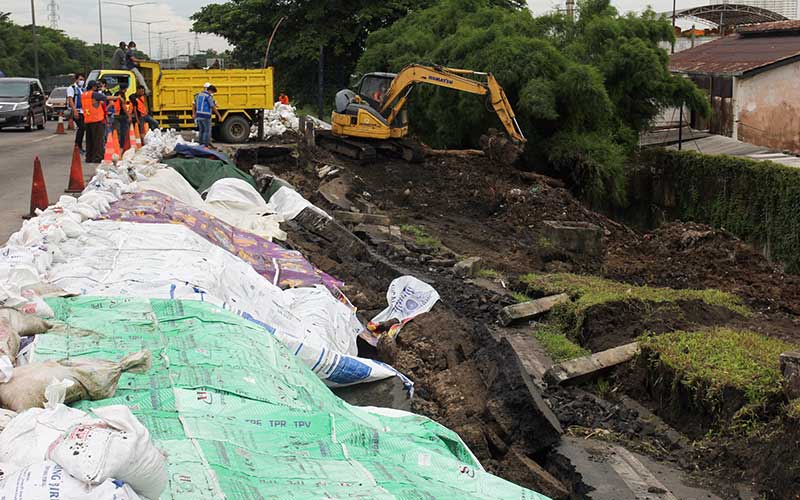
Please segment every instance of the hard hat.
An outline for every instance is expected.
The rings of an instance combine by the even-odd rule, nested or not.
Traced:
[[[205,82],[203,86],[204,88],[208,88],[209,87],[213,85],[209,82]]]

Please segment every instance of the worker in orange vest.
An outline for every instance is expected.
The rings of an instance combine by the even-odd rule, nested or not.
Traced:
[[[122,87],[115,95],[120,99],[110,104],[113,109],[113,119],[112,128],[117,131],[120,144],[120,149],[124,150],[125,139],[127,138],[130,124],[129,104],[126,99],[126,95],[127,87]]]
[[[118,100],[118,97],[112,96],[110,97],[99,91],[97,82],[93,80],[87,83],[86,89],[81,95],[81,108],[84,113],[84,120],[86,135],[86,156],[85,161],[88,163],[99,163],[103,160],[106,115],[105,106],[106,103]]]
[[[147,105],[147,99],[145,93],[145,89],[139,86],[134,100],[138,124],[141,130],[143,130],[143,125],[146,121],[150,129],[154,129],[159,128],[159,124],[149,113]]]
[[[279,96],[279,102],[283,105],[289,105],[289,100],[288,96],[284,93],[281,93]]]

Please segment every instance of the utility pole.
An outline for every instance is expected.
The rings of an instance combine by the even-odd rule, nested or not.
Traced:
[[[39,77],[39,71],[38,48],[38,41],[36,29],[35,9],[34,0],[31,0],[32,27],[32,34],[34,49],[34,57],[35,75],[38,80]]]
[[[163,48],[162,35],[164,34],[173,33],[177,31],[175,30],[168,30],[170,31],[155,32],[158,36],[159,48],[159,55],[158,59],[160,60],[163,59]]]
[[[58,13],[59,8],[56,0],[50,0],[47,6],[48,23],[50,28],[54,29],[58,29],[59,14]]]
[[[101,69],[104,69],[104,43],[103,38],[102,15],[102,9],[101,0],[98,0],[99,21],[100,39],[100,65]]]
[[[132,9],[135,7],[149,4],[153,4],[157,3],[152,1],[148,2],[130,3],[124,3],[109,1],[107,1],[104,3],[118,5],[127,7],[129,10],[129,16],[130,36],[130,40],[133,41],[133,28]]]
[[[673,0],[672,19],[673,37],[676,25],[676,0]],[[673,53],[674,55],[675,49],[675,40],[672,41],[671,49],[671,53]]]
[[[573,0],[566,0],[566,10],[567,16],[569,19],[574,21],[574,13],[575,1]]]
[[[151,37],[151,25],[153,24],[167,22],[165,19],[160,21],[133,21],[133,22],[147,25],[148,35],[148,54],[151,59],[154,59],[152,50]]]

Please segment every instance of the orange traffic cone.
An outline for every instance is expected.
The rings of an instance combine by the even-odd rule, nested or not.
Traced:
[[[112,132],[113,138],[114,152],[117,156],[117,160],[121,158],[122,154],[121,147],[120,148],[119,138],[117,130],[113,130]]]
[[[114,157],[115,153],[114,143],[114,134],[108,134],[106,143],[105,148],[104,156],[101,164],[111,164],[115,161]],[[117,144],[118,147],[118,141]]]
[[[68,193],[81,193],[85,187],[81,161],[80,158],[80,152],[79,147],[75,144],[73,152],[68,186],[65,192]]]
[[[41,164],[39,157],[35,156],[32,184],[30,206],[30,213],[23,218],[30,218],[36,215],[34,210],[38,209],[42,210],[46,209],[49,204],[45,181]]]
[[[129,129],[128,134],[125,140],[124,147],[124,151],[128,151],[131,147],[135,147],[135,135],[132,126],[130,126]]]
[[[134,121],[132,124],[132,127],[134,131],[135,135],[135,146],[137,150],[141,148],[143,144],[142,143],[142,139],[139,130],[138,124]]]
[[[72,115],[70,115],[67,128],[69,130],[75,130],[74,120],[73,119]]]
[[[59,114],[57,128],[55,133],[58,134],[66,134],[64,127],[63,114]]]

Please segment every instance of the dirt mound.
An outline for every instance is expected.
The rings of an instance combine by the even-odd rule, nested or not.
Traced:
[[[757,310],[764,312],[783,312],[795,315],[800,314],[800,277],[786,274],[751,247],[745,244],[727,231],[714,229],[705,225],[693,223],[670,223],[640,238],[614,242],[608,248],[607,263],[607,275],[612,278],[634,283],[677,288],[715,288],[734,293],[742,297]]]

